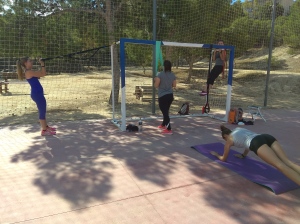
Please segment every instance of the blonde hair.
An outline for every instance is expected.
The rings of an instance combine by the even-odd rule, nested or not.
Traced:
[[[29,57],[23,57],[19,59],[18,59],[16,63],[17,69],[18,78],[19,80],[23,80],[24,78],[24,70],[26,69],[25,64],[28,61]]]

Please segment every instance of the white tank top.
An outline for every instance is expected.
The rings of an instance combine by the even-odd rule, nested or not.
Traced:
[[[233,139],[234,146],[241,148],[249,149],[252,139],[258,135],[260,134],[258,134],[243,128],[236,128],[231,132],[230,136],[231,135]]]

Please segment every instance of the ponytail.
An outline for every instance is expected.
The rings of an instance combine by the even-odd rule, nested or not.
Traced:
[[[18,78],[19,80],[23,80],[23,73],[22,68],[20,63],[20,59],[18,59],[16,63],[17,68],[17,72]]]
[[[166,72],[170,71],[168,72],[171,72],[172,64],[169,60],[165,60],[164,63],[164,71]]]
[[[224,126],[225,125],[221,125],[220,128],[220,129],[222,133],[221,132],[223,139],[224,137],[225,133],[226,135],[230,135],[230,134],[232,131]]]
[[[28,59],[28,57],[25,57],[21,58],[16,61],[17,71],[18,78],[19,80],[23,80],[24,78],[24,74],[23,69],[25,69],[25,63]]]

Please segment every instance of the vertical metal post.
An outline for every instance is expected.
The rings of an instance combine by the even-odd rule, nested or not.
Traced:
[[[157,8],[157,1],[155,0],[153,0],[153,34],[153,41],[156,41],[156,26]],[[152,77],[154,81],[154,79],[156,75],[156,46],[154,43],[153,48],[153,52],[152,69],[153,73]],[[152,114],[155,114],[155,106],[156,90],[155,92],[154,82],[152,82]]]
[[[121,121],[121,131],[125,131],[126,129],[126,94],[125,75],[125,42],[121,37],[120,42],[120,62],[121,80],[121,112],[122,116]]]
[[[113,57],[114,59],[113,50],[114,45],[113,44],[110,46],[111,60],[111,66],[112,82],[112,119],[114,122],[115,118],[115,93],[114,78],[114,65],[113,61],[114,63]]]
[[[230,49],[229,63],[228,74],[227,93],[226,104],[226,113],[224,119],[225,122],[229,121],[228,120],[230,110],[231,106],[232,92],[232,88],[233,74],[234,60],[235,48],[234,46],[231,48]]]
[[[273,2],[272,20],[271,29],[270,41],[269,46],[269,52],[268,63],[267,72],[266,81],[265,90],[264,107],[268,106],[267,105],[268,93],[268,87],[270,75],[271,64],[272,56],[273,43],[274,35],[274,30],[276,15],[276,5],[277,1],[275,0]]]

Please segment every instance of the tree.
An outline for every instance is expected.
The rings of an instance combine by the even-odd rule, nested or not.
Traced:
[[[288,18],[287,16],[281,16],[276,19],[275,26],[274,44],[276,46],[280,46],[284,44],[284,38],[287,36],[288,30],[286,29],[286,25]]]
[[[53,17],[65,14],[71,13],[83,13],[81,12],[89,13],[104,20],[106,25],[106,32],[107,36],[106,45],[115,43],[118,39],[118,37],[115,26],[115,16],[122,6],[125,0],[86,0],[82,1],[78,0],[69,1],[53,0],[45,0],[40,2],[40,6],[36,9],[36,13],[41,12],[47,17]],[[113,60],[114,68],[113,68],[115,95],[115,102],[118,102],[119,96],[120,71],[118,63],[118,54],[117,49],[114,45],[113,50],[114,57]],[[112,103],[112,92],[110,95],[109,102]],[[78,34],[74,34],[75,37],[79,35]],[[86,40],[81,42],[87,43]],[[94,44],[94,41],[91,42]]]
[[[253,33],[250,32],[250,27],[253,27],[254,20],[246,17],[243,17],[236,19],[229,27],[224,29],[223,32],[224,35],[226,40],[231,44],[235,46],[236,46],[236,55],[240,55],[241,54],[246,50],[251,47],[255,44],[254,40],[252,37]]]
[[[229,0],[224,1],[214,0],[207,1],[205,0],[168,0],[165,5],[161,4],[158,10],[158,21],[160,33],[159,34],[159,39],[188,43],[215,43],[218,38],[220,38],[220,27],[223,27],[224,21],[222,18],[224,15],[224,10],[229,7],[231,1]],[[184,58],[189,65],[189,74],[187,78],[187,82],[190,82],[192,73],[193,65],[195,61],[202,57],[206,57],[208,55],[207,51],[196,49],[174,48],[168,51],[173,53],[171,54],[177,56],[177,60],[180,58]]]
[[[271,20],[273,11],[273,1],[269,1],[264,4],[264,5],[260,7],[259,14],[260,12],[260,17],[263,19],[267,19]],[[278,16],[283,16],[284,12],[284,7],[280,4],[277,1],[276,6],[276,11],[275,18],[280,17]]]
[[[300,28],[300,1],[298,0],[292,5],[291,10],[289,17],[288,15],[288,19],[285,24],[286,34],[286,36],[284,36],[284,43],[294,48],[300,48],[300,38],[299,34]]]

